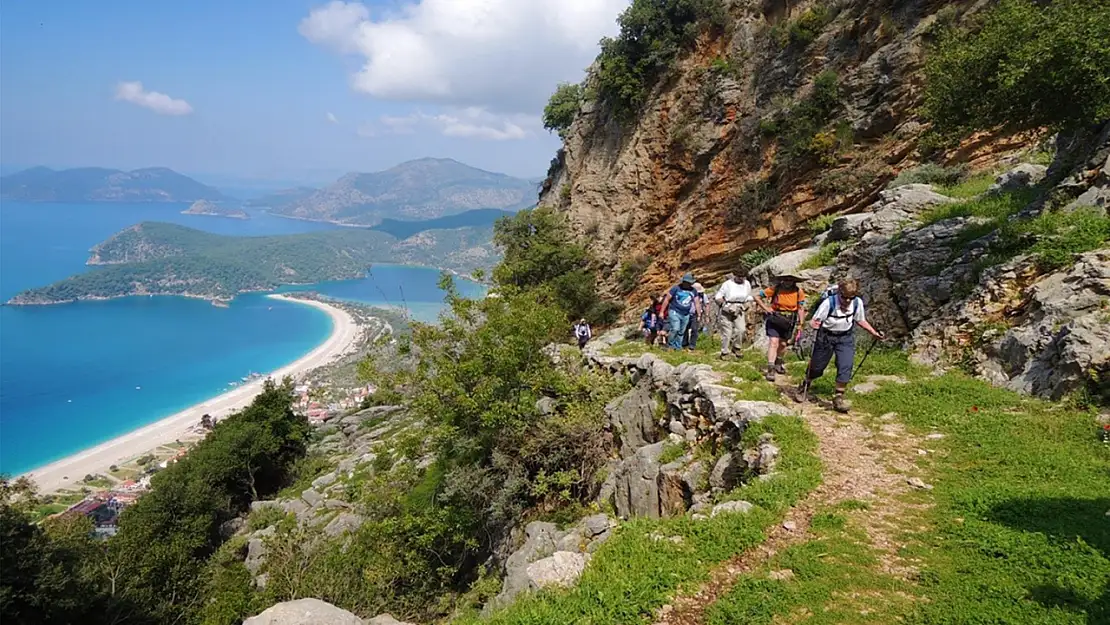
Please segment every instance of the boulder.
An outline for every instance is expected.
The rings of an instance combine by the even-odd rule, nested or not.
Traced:
[[[390,614],[386,613],[387,614],[382,614],[366,620],[366,625],[412,625],[411,623],[399,621]]]
[[[742,423],[751,422],[757,422],[770,415],[781,415],[786,416],[795,414],[795,410],[784,405],[772,402],[741,400],[733,403],[732,410],[736,420],[738,420]]]
[[[268,550],[266,539],[275,534],[276,529],[271,526],[250,535],[248,542],[248,549],[246,558],[244,563],[247,569],[253,574],[257,575],[262,566]]]
[[[248,522],[242,517],[236,517],[221,524],[219,530],[220,536],[226,540],[245,528]]]
[[[987,191],[993,193],[1011,191],[1028,188],[1038,185],[1045,177],[1048,167],[1027,163],[1022,163],[1014,168],[997,176],[994,183]]]
[[[324,500],[324,496],[312,489],[307,489],[301,493],[301,499],[306,502],[310,506],[315,507],[322,504]]]
[[[364,517],[354,513],[346,512],[342,512],[327,524],[324,529],[324,533],[329,536],[333,537],[341,535],[345,533],[352,533],[358,530],[365,521]]]
[[[243,625],[363,625],[363,620],[352,613],[315,598],[305,598],[276,604],[257,615],[243,621]]]
[[[536,589],[548,588],[553,586],[562,587],[570,586],[579,579],[591,556],[587,554],[564,551],[558,551],[550,556],[534,562],[527,567],[527,575],[530,587]]]
[[[650,390],[643,386],[637,386],[630,391],[610,402],[605,409],[610,426],[619,439],[622,457],[627,457],[635,453],[636,449],[658,440],[655,425],[656,412],[658,405]]]
[[[755,506],[749,502],[740,500],[725,502],[714,506],[710,516],[715,517],[722,514],[741,514],[750,512]]]
[[[826,238],[826,242],[846,241],[858,239],[870,230],[870,223],[873,216],[869,213],[855,214],[842,216],[834,220]]]
[[[773,285],[775,276],[797,273],[800,266],[818,253],[820,248],[810,247],[781,254],[770,259],[749,270],[749,279],[753,286],[767,287]]]
[[[642,517],[659,518],[660,514],[659,503],[658,480],[660,468],[658,461],[662,451],[663,443],[657,443],[639,448],[632,457],[622,462],[618,468],[614,501],[617,514],[622,518]]]
[[[709,484],[712,489],[726,492],[732,489],[738,484],[747,464],[740,453],[732,452],[723,455],[715,464],[709,476]]]
[[[535,407],[538,414],[543,415],[549,415],[554,414],[557,410],[557,402],[552,397],[543,397],[536,402]]]
[[[333,471],[316,478],[312,483],[312,489],[321,490],[335,482],[337,478],[337,474]]]

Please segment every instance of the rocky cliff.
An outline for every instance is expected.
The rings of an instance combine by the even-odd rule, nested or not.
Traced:
[[[781,254],[776,268],[827,268],[810,274],[812,288],[821,288],[830,278],[861,277],[878,324],[909,344],[928,362],[958,363],[996,382],[1021,390],[1057,397],[1084,387],[1103,393],[1110,382],[1103,308],[1107,289],[1105,254],[1097,252],[1056,264],[1021,254],[1034,238],[1016,236],[1006,218],[1036,219],[1042,212],[1090,207],[1092,229],[1106,230],[1107,130],[1092,128],[1059,136],[1046,148],[1049,132],[982,132],[942,149],[936,145],[922,116],[924,64],[940,32],[949,25],[975,23],[987,3],[847,0],[833,3],[735,0],[725,3],[724,27],[705,29],[656,81],[632,120],[597,97],[599,66],[586,79],[583,100],[544,184],[540,204],[561,210],[601,267],[603,291],[626,299],[631,309],[670,285],[680,271],[693,270],[704,284],[718,283],[726,273]],[[991,190],[989,179],[1024,163]],[[996,203],[995,212],[968,207],[968,202]],[[987,179],[981,190],[956,182]],[[813,238],[842,215],[832,233]],[[938,182],[936,187],[903,183]]]

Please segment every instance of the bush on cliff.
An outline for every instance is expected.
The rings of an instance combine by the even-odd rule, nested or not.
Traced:
[[[1100,0],[1057,0],[1053,2],[1034,2],[1030,0],[1005,0],[985,14],[979,28],[947,30],[926,62],[925,112],[941,136],[955,137],[986,129],[1001,127],[1011,130],[1076,127],[1110,119],[1110,4]]]
[[[671,66],[681,52],[692,47],[702,27],[722,28],[725,22],[725,12],[720,0],[635,0],[618,18],[620,32],[616,38],[602,38],[596,73],[600,97],[611,105],[618,116],[627,120],[639,112],[656,82]]]
[[[583,97],[583,91],[581,85],[570,83],[560,83],[543,111],[543,121],[545,129],[557,132],[561,139],[565,139],[567,131],[573,122],[581,105]]]

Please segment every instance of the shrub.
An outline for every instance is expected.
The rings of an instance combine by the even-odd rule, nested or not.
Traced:
[[[618,273],[618,281],[621,292],[627,294],[635,289],[644,273],[650,265],[652,261],[651,256],[637,256],[636,258],[623,262]]]
[[[741,265],[749,270],[773,258],[778,255],[778,251],[772,248],[760,248],[744,253],[739,260]]]
[[[835,71],[826,70],[816,76],[810,94],[792,106],[777,111],[774,117],[760,123],[761,133],[778,135],[780,152],[786,163],[809,158],[819,158],[827,163],[834,158],[837,150],[844,142],[842,137],[838,137],[836,132],[822,132],[839,103],[839,78]]]
[[[581,105],[583,97],[583,89],[579,84],[562,83],[557,86],[556,90],[549,100],[543,111],[543,121],[545,129],[557,132],[560,138],[565,138],[566,131],[569,129],[575,118]]]
[[[654,84],[670,67],[680,52],[692,46],[702,26],[722,27],[724,23],[724,10],[719,0],[635,0],[618,18],[620,33],[614,38],[602,38],[596,73],[599,96],[612,105],[619,118],[628,119],[640,110]]]
[[[757,222],[763,214],[774,208],[777,204],[779,199],[778,190],[770,180],[764,178],[760,178],[746,182],[739,194],[729,203],[726,215],[726,222],[731,225],[748,224]]]
[[[847,246],[847,242],[831,242],[823,245],[820,249],[817,254],[807,260],[799,266],[799,270],[811,269],[829,266],[835,264],[836,258]]]
[[[1102,247],[1110,238],[1110,218],[1098,208],[1084,207],[1070,212],[1058,211],[1047,211],[1032,219],[1009,222],[1001,228],[999,240],[992,247],[992,251],[1003,258],[1026,251],[1033,254],[1042,270],[1054,270],[1073,265],[1076,255]]]
[[[925,64],[924,110],[938,132],[952,137],[1001,126],[1010,130],[1075,127],[1110,119],[1110,85],[1106,68],[1110,66],[1110,3],[1094,0],[1059,0],[1043,4],[1028,0],[1004,0],[986,14],[980,29],[948,29]]]
[[[800,46],[806,46],[817,38],[821,32],[835,16],[829,8],[823,5],[818,5],[808,9],[789,24],[788,31],[789,43]]]
[[[925,184],[949,186],[959,183],[967,174],[966,166],[960,165],[948,167],[933,163],[925,163],[902,171],[887,185],[887,189],[910,184]]]
[[[814,218],[807,222],[807,227],[816,234],[822,233],[831,229],[833,222],[840,216],[835,214],[826,214]]]

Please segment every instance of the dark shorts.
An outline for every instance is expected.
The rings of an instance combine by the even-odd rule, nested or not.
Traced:
[[[769,338],[792,339],[796,328],[797,322],[796,315],[788,330],[784,330],[778,327],[772,321],[771,315],[766,315],[765,328],[766,333]]]
[[[809,379],[817,379],[823,374],[830,361],[835,357],[837,373],[836,378],[836,383],[845,384],[849,382],[852,374],[855,351],[855,339],[854,334],[850,332],[843,335],[833,335],[820,330],[814,344],[808,375]]]

